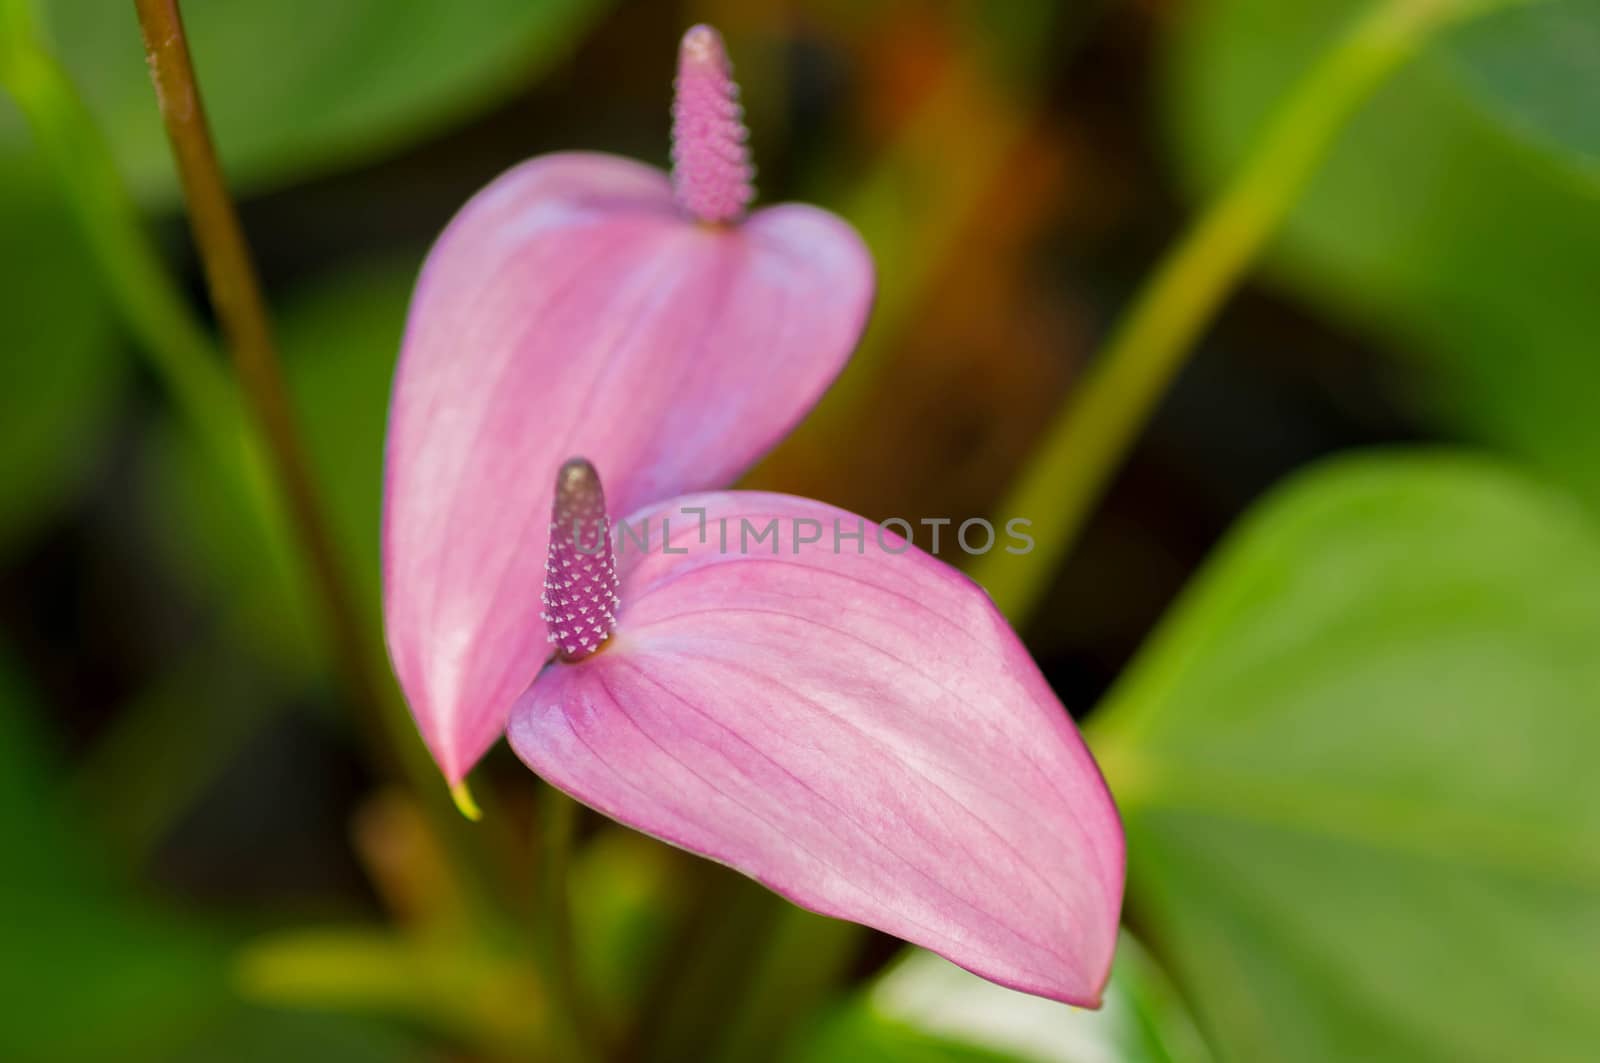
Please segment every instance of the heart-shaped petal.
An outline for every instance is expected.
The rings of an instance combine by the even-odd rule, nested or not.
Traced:
[[[1105,785],[1067,714],[1008,625],[976,584],[887,531],[827,505],[786,496],[735,491],[674,500],[619,527],[622,603],[616,633],[601,651],[576,663],[553,662],[518,701],[508,727],[512,747],[534,771],[581,801],[642,831],[734,867],[805,907],[881,929],[936,951],[988,979],[1083,1006],[1097,1003],[1114,951],[1124,875],[1122,830]],[[642,530],[651,540],[647,554],[634,547]]]
[[[586,454],[607,470],[607,488],[620,512],[688,490],[724,486],[781,438],[821,396],[857,343],[872,298],[871,258],[850,226],[820,209],[788,204],[756,211],[735,225],[705,225],[683,215],[665,173],[625,159],[597,154],[559,154],[534,159],[503,175],[469,202],[442,235],[426,261],[414,295],[391,401],[383,531],[385,621],[391,660],[428,745],[448,779],[456,783],[501,732],[508,707],[541,667],[548,650],[539,610],[551,501],[550,471],[573,452]]]

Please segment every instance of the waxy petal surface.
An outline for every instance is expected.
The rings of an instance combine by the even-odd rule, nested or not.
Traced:
[[[781,495],[735,492],[676,499],[649,515],[650,553],[622,539],[619,629],[603,650],[582,662],[551,664],[518,701],[508,727],[512,747],[535,772],[597,810],[659,838],[730,865],[805,907],[878,928],[941,953],[982,976],[1029,992],[1087,1006],[1098,1002],[1115,946],[1124,872],[1123,834],[1113,803],[1075,728],[1015,635],[981,589],[953,569],[914,548],[867,522],[862,554],[850,538],[835,553],[834,522],[851,534],[863,519],[822,504]],[[740,543],[743,519],[758,533],[776,518],[780,542]],[[671,526],[671,554],[662,550],[662,517]],[[707,511],[705,543],[698,527],[697,506]],[[645,515],[627,522],[636,536]]]
[[[393,665],[429,747],[448,779],[456,783],[501,732],[510,705],[549,654],[539,607],[551,504],[551,471],[572,454],[584,454],[605,470],[614,513],[690,490],[725,486],[801,419],[843,366],[860,335],[873,293],[871,259],[851,227],[821,209],[789,204],[756,211],[734,227],[698,224],[680,213],[665,173],[625,159],[592,153],[537,157],[502,176],[466,204],[432,249],[416,287],[392,395],[387,445],[383,543],[386,634]]]

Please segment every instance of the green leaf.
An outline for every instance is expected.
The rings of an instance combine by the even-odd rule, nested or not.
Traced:
[[[299,1063],[438,1063],[438,1055],[426,1049],[413,1037],[381,1022],[351,1016],[254,1008],[241,1005],[220,1017],[161,1063],[214,1063],[220,1059],[233,1063],[281,1063],[287,1059]]]
[[[910,1027],[887,1020],[862,1005],[840,1009],[811,1031],[805,1041],[785,1058],[785,1063],[830,1063],[835,1060],[851,1060],[860,1063],[1017,1063],[1017,1057],[929,1035]]]
[[[8,113],[0,118],[0,205],[0,415],[0,557],[40,526],[80,487],[125,376],[113,343],[110,315],[100,290],[96,269],[38,160],[15,143]]]
[[[545,1020],[543,1003],[534,974],[511,955],[489,954],[453,936],[432,938],[402,934],[375,927],[348,926],[279,931],[242,948],[235,962],[236,979],[248,1000],[285,1007],[399,1016],[503,1054],[537,1041]]]
[[[225,170],[238,186],[252,190],[367,160],[428,135],[518,88],[559,58],[608,5],[606,0],[345,0],[333,4],[319,0],[208,0],[184,5],[185,26]],[[63,60],[102,123],[128,179],[141,197],[171,202],[177,194],[172,166],[146,68],[133,5],[89,0],[44,0],[47,26]]]
[[[1591,178],[1600,177],[1600,108],[1594,107],[1594,93],[1600,82],[1600,15],[1590,0],[1546,0],[1523,3],[1468,22],[1441,43],[1443,53],[1468,90],[1478,95],[1483,108],[1507,126],[1556,155],[1568,155],[1575,166],[1586,169]]]
[[[364,1061],[417,1059],[413,1043],[395,1030],[338,1017],[311,1017],[250,1007],[236,999],[228,987],[228,933],[194,917],[180,918],[137,897],[106,862],[106,853],[71,800],[60,766],[38,724],[45,718],[8,657],[0,651],[0,834],[11,851],[0,884],[0,910],[5,912],[4,948],[0,948],[0,999],[5,1000],[5,1021],[0,1024],[0,1058],[10,1063],[60,1063],[83,1060],[117,1060],[129,1063],[228,1060]],[[136,804],[140,795],[128,792],[119,798]]]
[[[1101,1010],[1089,1011],[1013,991],[984,980],[931,953],[912,948],[859,997],[812,1028],[789,1057],[791,1063],[841,1059],[894,1061],[903,1063],[1204,1063],[1211,1058],[1186,1011],[1160,970],[1130,936],[1124,932]]]
[[[1600,300],[1594,297],[1593,264],[1600,251],[1600,168],[1595,165],[1600,119],[1600,7],[1591,0],[1548,0],[1506,7],[1457,24],[1387,84],[1351,123],[1293,213],[1271,260],[1277,280],[1420,360],[1427,372],[1421,400],[1441,422],[1525,457],[1600,502],[1600,421],[1593,416],[1592,396],[1600,392],[1600,359],[1594,357],[1594,336],[1600,332]],[[1213,186],[1237,163],[1276,100],[1367,0],[1200,0],[1173,41],[1167,91],[1180,163],[1198,185]]]
[[[649,987],[665,965],[678,962],[671,952],[674,928],[687,904],[686,883],[674,876],[679,855],[651,839],[627,830],[606,828],[580,847],[573,861],[570,884],[575,959],[587,998],[602,1017],[619,1017],[635,1013],[645,1001]]]
[[[1438,454],[1349,459],[1307,474],[1251,515],[1212,561],[1109,698],[1090,736],[1121,808],[1129,838],[1131,910],[1184,985],[1224,1060],[1574,1061],[1591,1057],[1600,1025],[1600,797],[1591,766],[1600,738],[1600,533],[1579,503],[1484,460]]]
[[[5,945],[0,951],[0,998],[5,1001],[5,1021],[0,1024],[0,1059],[23,1062],[86,1059],[155,1060],[221,1004],[222,948],[209,931],[152,910],[127,896],[88,840],[81,824],[61,800],[60,773],[38,728],[39,709],[8,659],[0,654],[0,832],[10,851],[5,874],[0,877],[0,911],[5,911]]]

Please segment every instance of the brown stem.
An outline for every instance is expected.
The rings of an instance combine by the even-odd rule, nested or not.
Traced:
[[[249,412],[266,446],[271,474],[285,501],[293,532],[308,563],[342,676],[357,704],[371,714],[381,736],[395,737],[386,710],[388,689],[375,668],[358,602],[344,574],[288,400],[267,310],[242,227],[220,170],[190,56],[177,0],[135,0],[155,89],[183,187],[189,217],[214,309],[229,347]],[[379,749],[393,750],[386,740]]]

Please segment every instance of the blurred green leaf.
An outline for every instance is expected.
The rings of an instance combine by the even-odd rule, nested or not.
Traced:
[[[769,1045],[787,1040],[846,980],[868,937],[858,924],[820,915],[773,897],[777,915],[761,937],[755,961],[744,978],[722,998],[726,1009],[715,1038],[706,1038],[705,1058],[723,1063],[739,1063],[761,1055]]]
[[[377,623],[379,586],[378,535],[381,503],[383,439],[390,383],[415,265],[408,263],[361,268],[282,300],[277,319],[287,379],[335,533],[373,623]],[[219,467],[181,425],[164,424],[154,440],[150,475],[171,564],[197,595],[220,602],[244,642],[281,665],[306,672],[320,665],[324,650],[315,637],[318,628],[284,527],[265,528],[235,502],[244,490],[265,490],[264,470],[244,470],[258,481],[252,485],[218,483]]]
[[[1274,257],[1279,279],[1409,353],[1422,355],[1430,378],[1423,399],[1441,419],[1538,463],[1600,502],[1600,421],[1593,414],[1593,396],[1600,393],[1600,359],[1594,356],[1600,316],[1592,266],[1600,252],[1600,108],[1600,5],[1590,0],[1542,0],[1465,20],[1433,42],[1418,59],[1386,85],[1352,122],[1291,217]],[[1240,158],[1275,101],[1366,0],[1201,0],[1191,6],[1172,47],[1167,93],[1181,163],[1200,185],[1215,185]]]
[[[387,1015],[420,1023],[497,1052],[533,1043],[544,1022],[540,992],[532,971],[509,955],[485,954],[453,936],[436,939],[365,927],[284,930],[257,940],[238,953],[235,973],[246,999],[279,1006]]]
[[[412,1042],[393,1029],[336,1016],[314,1018],[247,1006],[232,995],[228,980],[228,933],[207,921],[178,917],[137,897],[106,862],[106,853],[74,810],[61,768],[39,728],[40,710],[9,659],[0,652],[0,833],[11,853],[0,881],[0,910],[5,912],[4,946],[0,950],[0,999],[6,1003],[0,1029],[0,1058],[10,1063],[74,1063],[109,1060],[131,1063],[217,1060],[377,1061],[415,1058]],[[141,795],[127,792],[119,799],[136,804]]]
[[[241,1006],[223,1014],[162,1063],[280,1063],[289,1059],[296,1063],[419,1063],[439,1060],[436,1053],[424,1050],[415,1038],[382,1023],[353,1016],[273,1010]]]
[[[1587,169],[1590,179],[1600,178],[1600,109],[1593,104],[1600,79],[1600,12],[1590,0],[1542,0],[1520,4],[1466,23],[1441,42],[1442,51],[1468,90],[1479,95],[1483,106],[1503,122],[1552,153],[1569,157],[1574,166]]]
[[[804,1042],[785,1057],[785,1063],[832,1063],[837,1060],[850,1060],[856,1063],[1018,1063],[1017,1057],[971,1045],[943,1039],[883,1018],[864,1005],[853,1005],[840,1009],[811,1031]]]
[[[362,161],[429,134],[523,85],[567,51],[609,0],[342,0],[336,4],[318,0],[199,0],[184,5],[186,28],[224,167],[237,186],[251,190]],[[110,137],[125,174],[139,197],[167,201],[177,197],[170,153],[158,116],[132,4],[107,5],[100,0],[45,0],[46,22],[59,53]]]
[[[1193,1024],[1162,973],[1131,937],[1124,933],[1102,1008],[1093,1012],[1017,992],[986,981],[929,952],[912,949],[853,1002],[837,1010],[813,1029],[789,1058],[792,1063],[841,1059],[899,1061],[912,1063],[1205,1063],[1210,1057]]]
[[[0,441],[0,556],[36,528],[80,486],[124,377],[124,366],[113,345],[110,313],[101,292],[96,269],[41,166],[20,144],[22,133],[12,128],[13,115],[0,116],[0,235]]]
[[[254,493],[271,489],[264,468],[221,464],[184,422],[169,413],[153,426],[145,441],[140,495],[145,501],[150,535],[176,581],[196,600],[213,604],[222,613],[222,633],[233,638],[258,659],[265,659],[301,680],[323,666],[325,650],[288,531],[277,512],[242,503]]]
[[[575,956],[587,995],[603,1018],[623,1017],[638,1010],[653,979],[671,959],[672,930],[686,907],[685,883],[672,875],[680,856],[664,845],[631,831],[607,827],[580,848],[572,864],[570,886]]]
[[[276,677],[250,665],[256,660],[231,649],[224,639],[208,632],[192,640],[181,655],[150,677],[137,695],[120,704],[90,749],[79,755],[71,770],[74,795],[94,820],[100,844],[120,862],[134,867],[143,864],[179,819],[200,798],[207,785],[228,770],[238,752],[270,713],[274,700],[294,696],[273,681]],[[223,711],[196,711],[201,706],[227,706]]]
[[[1580,1061],[1600,1038],[1600,797],[1591,764],[1600,739],[1600,536],[1583,506],[1486,461],[1449,455],[1394,455],[1347,460],[1305,475],[1245,521],[1137,659],[1091,727],[1091,740],[1120,804],[1129,838],[1131,909],[1186,988],[1225,1060]]]
[[[61,798],[60,772],[37,728],[38,708],[8,660],[0,656],[0,832],[11,854],[0,880],[0,910],[5,912],[4,948],[0,948],[0,999],[5,1001],[5,1021],[0,1023],[0,1058],[18,1063],[97,1059],[141,1060],[158,1058],[226,999],[219,976],[225,956],[218,940],[202,926],[178,922],[127,897]]]
[[[709,1060],[718,1058],[730,1035],[740,1035],[745,1024],[740,1013],[753,994],[760,996],[770,951],[765,947],[785,920],[784,908],[792,907],[750,880],[718,867],[678,864],[678,874],[686,878],[695,901],[673,940],[672,963],[654,973],[656,982],[640,1015],[636,1040],[641,1046],[640,1058],[650,1063],[673,1063],[685,1059]]]

